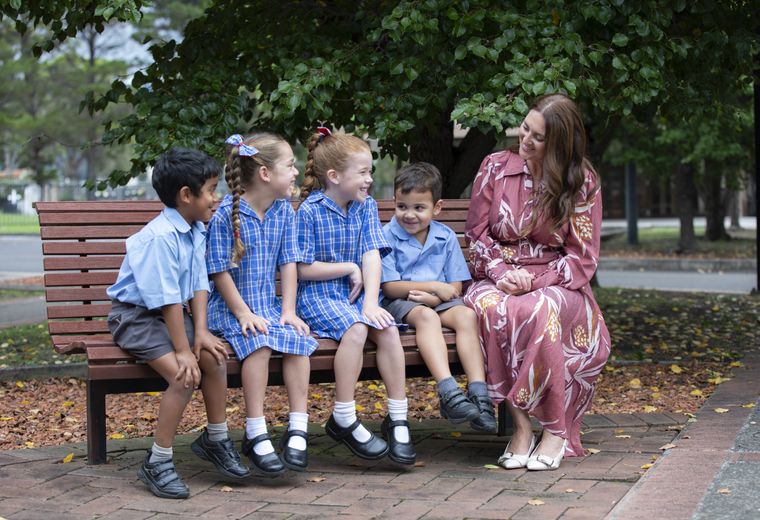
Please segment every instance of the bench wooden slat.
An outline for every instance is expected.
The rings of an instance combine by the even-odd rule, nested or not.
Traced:
[[[124,255],[126,252],[126,246],[124,241],[112,241],[90,242],[66,241],[64,242],[47,242],[43,243],[42,247],[44,255]]]
[[[159,212],[155,211],[145,212],[132,211],[119,213],[114,212],[92,212],[82,213],[78,212],[60,213],[52,213],[40,215],[40,225],[44,227],[59,225],[71,226],[103,224],[113,225],[137,224],[142,225],[155,217]]]
[[[46,301],[51,302],[75,302],[98,301],[110,301],[106,293],[107,286],[96,286],[98,287],[81,288],[77,287],[65,288],[52,288],[46,290]]]
[[[93,320],[89,321],[49,321],[49,330],[51,335],[62,334],[102,334],[110,332],[105,320]]]
[[[43,259],[43,265],[45,270],[83,270],[96,269],[100,270],[105,269],[119,269],[123,260],[123,256],[87,256],[83,257],[48,257]]]
[[[118,238],[125,239],[139,231],[145,224],[140,225],[88,226],[63,226],[41,227],[41,240],[60,239],[104,239],[109,238],[113,239]]]
[[[73,318],[83,318],[106,317],[110,311],[111,307],[110,303],[105,304],[52,306],[48,308],[48,318],[52,319]]]
[[[95,272],[73,273],[69,272],[63,273],[49,273],[44,275],[44,283],[46,287],[80,286],[91,286],[100,285],[111,286],[116,280],[118,275],[118,271],[93,271]]]
[[[89,201],[85,203],[80,201],[54,202],[47,202],[43,201],[34,203],[38,214],[61,213],[73,213],[106,212],[112,213],[125,212],[147,211],[158,213],[163,209],[163,204],[157,200],[149,201]]]

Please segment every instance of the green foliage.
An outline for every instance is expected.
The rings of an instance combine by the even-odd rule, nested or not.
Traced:
[[[58,43],[75,36],[86,27],[93,27],[98,33],[102,32],[107,24],[112,21],[137,22],[141,16],[140,10],[145,4],[140,0],[88,0],[84,1],[68,0],[54,0],[32,1],[11,0],[0,3],[0,14],[3,20],[8,19],[14,21],[16,30],[22,35],[35,28],[46,27],[50,32],[50,37],[33,45],[32,50],[35,57],[40,57],[42,53],[52,51]]]
[[[128,81],[116,80],[107,94],[87,101],[92,111],[123,101],[133,106],[134,112],[110,124],[103,140],[109,143],[136,143],[131,170],[112,173],[109,183],[120,184],[144,171],[156,155],[172,145],[196,146],[218,155],[223,138],[231,132],[261,128],[278,132],[293,140],[302,138],[320,121],[377,139],[382,155],[430,159],[441,168],[447,183],[453,174],[473,176],[476,164],[495,142],[497,134],[520,123],[534,97],[551,92],[565,92],[580,101],[593,125],[591,134],[606,147],[606,135],[624,118],[650,119],[653,108],[667,106],[674,114],[696,104],[709,105],[711,97],[751,72],[751,57],[757,49],[752,2],[745,0],[718,5],[714,0],[624,2],[620,0],[526,0],[510,4],[495,0],[381,0],[353,1],[294,0],[278,2],[219,0],[208,5],[203,14],[186,25],[181,44],[174,41],[155,43],[151,49],[155,62]],[[454,120],[473,131],[458,146],[452,143]]]

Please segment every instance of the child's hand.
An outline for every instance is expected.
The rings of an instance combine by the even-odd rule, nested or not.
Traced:
[[[379,328],[384,329],[396,323],[393,317],[389,312],[378,305],[369,304],[364,306],[362,310],[363,315]]]
[[[407,299],[413,302],[420,303],[429,307],[434,308],[442,303],[442,300],[437,296],[425,291],[417,290],[410,290]]]
[[[200,384],[201,376],[200,370],[197,362],[191,350],[187,349],[176,353],[176,358],[179,368],[175,376],[175,380],[179,381],[182,380],[185,388],[196,388]]]
[[[452,285],[444,282],[437,282],[434,288],[434,295],[438,297],[442,302],[446,302],[451,300],[460,296],[458,289]]]
[[[208,330],[196,330],[195,335],[193,349],[193,354],[199,362],[201,351],[205,349],[216,359],[218,365],[222,365],[228,357],[224,342],[219,338],[210,333]]]
[[[356,264],[354,264],[354,269],[348,274],[351,285],[351,290],[349,294],[349,302],[353,303],[357,300],[361,293],[363,286],[363,280],[361,268]]]
[[[287,324],[292,325],[301,336],[305,336],[310,334],[310,330],[307,324],[299,317],[293,312],[286,312],[281,315],[280,324],[285,325]]]
[[[268,325],[271,323],[266,319],[261,317],[250,311],[243,313],[236,317],[241,327],[241,331],[244,336],[248,337],[248,331],[250,330],[254,337],[260,332],[264,334],[268,334]]]

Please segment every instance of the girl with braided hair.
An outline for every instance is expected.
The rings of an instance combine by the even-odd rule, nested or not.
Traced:
[[[298,242],[302,257],[299,262],[298,312],[318,336],[332,338],[339,343],[334,363],[336,390],[335,408],[324,429],[334,440],[343,442],[356,456],[370,460],[382,458],[387,454],[392,461],[404,464],[414,464],[416,456],[410,437],[407,410],[404,357],[397,328],[392,315],[378,305],[382,257],[391,251],[380,225],[376,202],[367,194],[372,181],[372,155],[367,144],[356,136],[332,133],[321,127],[310,139],[300,206],[296,217]],[[365,429],[357,419],[354,392],[362,366],[363,348],[368,337],[377,345],[377,364],[388,393],[388,415],[381,426],[384,441]]]
[[[307,326],[296,314],[297,264],[300,260],[295,233],[295,213],[289,200],[293,194],[297,172],[291,146],[279,136],[262,133],[246,138],[236,134],[227,139],[228,153],[225,169],[226,181],[231,191],[220,204],[208,227],[207,270],[215,285],[209,301],[209,327],[228,341],[243,364],[241,373],[247,416],[242,452],[248,456],[256,474],[276,477],[288,468],[301,472],[307,467],[307,395],[310,371],[309,356],[318,347]],[[264,400],[268,379],[269,358],[273,350],[282,354],[284,379],[290,407],[289,426],[280,443],[282,458],[276,454],[269,435],[264,415]],[[282,300],[275,295],[276,271],[280,268]]]

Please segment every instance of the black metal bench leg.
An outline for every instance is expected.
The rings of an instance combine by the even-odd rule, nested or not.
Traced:
[[[513,423],[511,415],[507,408],[506,401],[502,401],[499,405],[498,410],[498,436],[502,437],[507,435],[507,430],[511,431],[513,428]]]
[[[99,383],[87,380],[87,433],[88,463],[94,465],[103,464],[107,462],[106,451],[106,391]]]

